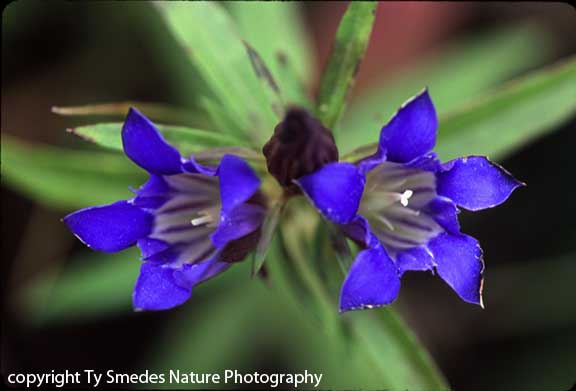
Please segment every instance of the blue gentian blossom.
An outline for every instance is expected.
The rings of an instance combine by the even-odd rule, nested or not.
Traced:
[[[143,261],[133,294],[133,304],[136,309],[147,310],[163,310],[179,305],[188,299],[194,286],[224,271],[234,262],[242,259],[255,243],[265,214],[263,203],[258,201],[260,181],[249,165],[235,155],[224,155],[217,167],[200,166],[192,159],[182,158],[177,149],[167,143],[151,121],[135,109],[130,109],[122,130],[122,138],[125,155],[149,173],[149,180],[135,192],[136,196],[132,199],[119,201],[108,205],[87,208],[66,216],[64,221],[79,239],[92,249],[105,252],[117,252],[134,245],[140,248]]]
[[[340,311],[370,308],[391,303],[399,293],[401,275],[407,271],[435,271],[464,301],[482,305],[482,278],[483,268],[482,251],[476,239],[460,232],[457,215],[460,208],[473,211],[494,207],[505,201],[514,189],[523,185],[502,168],[481,156],[462,157],[442,164],[431,150],[435,146],[438,120],[427,89],[403,105],[387,125],[382,128],[377,153],[356,163],[334,162],[295,181],[325,218],[338,225],[346,235],[364,248],[356,257],[341,288]]]

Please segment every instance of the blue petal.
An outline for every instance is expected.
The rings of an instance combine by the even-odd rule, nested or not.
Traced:
[[[345,235],[366,247],[371,247],[376,244],[377,240],[371,233],[369,224],[365,217],[357,215],[353,220],[346,224],[340,226]]]
[[[440,171],[442,167],[441,161],[437,157],[437,153],[433,152],[419,157],[406,164],[407,167],[413,168],[425,171],[434,172],[434,173]]]
[[[424,271],[433,270],[434,266],[435,266],[433,256],[423,246],[419,246],[398,253],[396,257],[396,264],[401,275],[407,271]]]
[[[181,285],[193,287],[198,284],[215,276],[221,273],[227,269],[232,265],[231,263],[219,261],[217,255],[212,258],[204,262],[192,265],[184,264],[182,268],[175,273],[175,278]]]
[[[340,312],[377,307],[391,303],[397,297],[400,287],[400,281],[397,269],[394,263],[388,256],[385,251],[380,245],[376,247],[359,252],[342,286],[340,298]]]
[[[436,140],[436,135],[438,122],[435,109],[427,90],[425,90],[411,100],[404,104],[391,120],[381,131],[379,145],[379,149],[385,152],[388,161],[403,163],[408,162],[431,151],[435,144]]]
[[[458,219],[458,215],[459,211],[455,203],[446,197],[438,196],[424,207],[424,212],[432,217],[443,229],[452,234],[458,234],[460,231],[460,227]]]
[[[359,171],[362,175],[366,175],[366,173],[370,171],[377,166],[385,162],[387,157],[385,152],[382,148],[378,148],[378,150],[372,155],[366,157],[357,162],[356,163]]]
[[[177,149],[167,143],[152,122],[137,110],[131,107],[122,130],[122,138],[124,150],[127,156],[138,165],[152,173],[166,175],[176,174],[182,171],[182,163],[180,155]]]
[[[250,166],[239,157],[232,155],[224,155],[220,163],[218,170],[222,208],[222,213],[228,213],[240,204],[246,201],[254,195],[258,189],[260,182],[259,178]]]
[[[253,232],[261,226],[265,215],[265,210],[262,206],[253,204],[242,204],[230,212],[226,213],[222,212],[219,224],[216,230],[211,235],[212,242],[216,248],[223,248],[231,241],[241,238]]]
[[[350,163],[332,163],[324,166],[319,170],[313,173],[300,178],[296,182],[319,211],[328,219],[339,224],[344,224],[350,222],[356,215],[365,185],[365,177],[361,174],[356,166]]]
[[[437,273],[446,283],[451,286],[454,290],[464,301],[482,305],[481,291],[482,285],[482,272],[484,267],[482,259],[482,251],[478,243],[474,238],[463,234],[457,235],[442,234],[430,241],[429,248],[433,255]]]
[[[216,176],[218,167],[212,166],[206,166],[199,163],[194,159],[194,156],[191,156],[188,160],[184,162],[183,166],[186,171],[192,173],[198,173],[203,174],[209,176]]]
[[[501,167],[491,162],[487,158],[479,156],[471,156],[453,160],[444,164],[443,171],[437,174],[437,188],[438,194],[448,197],[461,207],[474,211],[497,206],[506,200],[515,188],[524,185],[515,179]]]
[[[160,253],[166,250],[170,247],[170,244],[162,240],[147,237],[138,240],[137,244],[141,251],[142,259],[146,259],[151,257],[156,254]]]
[[[127,201],[119,201],[109,205],[86,208],[73,213],[65,217],[64,221],[77,237],[89,247],[95,250],[107,252],[114,252],[122,250],[135,244],[137,240],[144,237],[150,233],[153,223],[153,216],[137,207],[133,206]]]
[[[163,205],[169,198],[170,188],[162,176],[151,174],[149,180],[136,191],[137,196],[133,202],[134,205],[142,208],[152,209],[156,209]]]
[[[172,308],[185,302],[191,296],[191,285],[187,285],[183,284],[175,278],[176,269],[148,262],[144,262],[141,267],[140,273],[135,286],[133,294],[133,305],[136,310],[163,310]]]

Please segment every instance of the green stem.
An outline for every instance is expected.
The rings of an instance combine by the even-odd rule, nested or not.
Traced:
[[[337,313],[335,308],[335,304],[331,299],[324,285],[311,268],[309,263],[303,254],[298,251],[298,246],[290,239],[297,239],[294,235],[282,235],[280,237],[285,252],[289,255],[288,260],[292,261],[300,277],[311,293],[317,300],[321,307],[323,315],[321,318],[330,334],[335,330],[334,325]]]
[[[381,374],[386,386],[392,389],[427,389],[436,391],[449,390],[445,380],[427,351],[422,348],[414,335],[391,307],[351,314],[349,318],[353,326],[353,333],[361,343],[361,349]]]

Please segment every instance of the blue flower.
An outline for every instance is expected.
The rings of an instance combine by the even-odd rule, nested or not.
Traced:
[[[438,121],[433,104],[426,90],[404,105],[381,131],[378,150],[374,155],[365,158],[355,164],[342,162],[327,164],[319,170],[296,181],[306,195],[325,218],[338,225],[347,236],[363,246],[353,263],[342,286],[340,300],[340,311],[369,308],[390,304],[398,294],[402,274],[407,271],[435,271],[464,301],[482,305],[482,278],[483,268],[482,251],[475,239],[460,232],[457,216],[460,208],[475,211],[496,206],[505,201],[514,189],[522,185],[501,167],[480,156],[463,157],[442,164],[431,151],[435,144]]]
[[[92,249],[107,252],[116,252],[137,244],[141,251],[143,261],[133,294],[133,304],[136,309],[147,310],[163,310],[182,304],[190,297],[192,289],[195,285],[224,271],[235,261],[241,260],[253,246],[258,236],[266,209],[259,200],[259,179],[247,163],[232,154],[223,156],[218,167],[208,167],[197,164],[192,158],[184,160],[176,149],[165,141],[152,122],[135,109],[130,109],[122,130],[122,140],[125,153],[133,161],[149,173],[149,179],[138,191],[133,199],[119,201],[109,205],[86,208],[66,216],[63,220],[79,239]]]

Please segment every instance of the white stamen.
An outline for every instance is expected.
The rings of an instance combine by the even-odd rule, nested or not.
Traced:
[[[408,189],[409,190],[405,190],[400,196],[400,203],[405,207],[409,206],[408,205],[408,202],[410,198],[413,194],[413,191]]]
[[[190,221],[193,226],[198,226],[206,223],[210,223],[213,221],[213,217],[209,214],[204,214],[203,216],[195,218]]]

